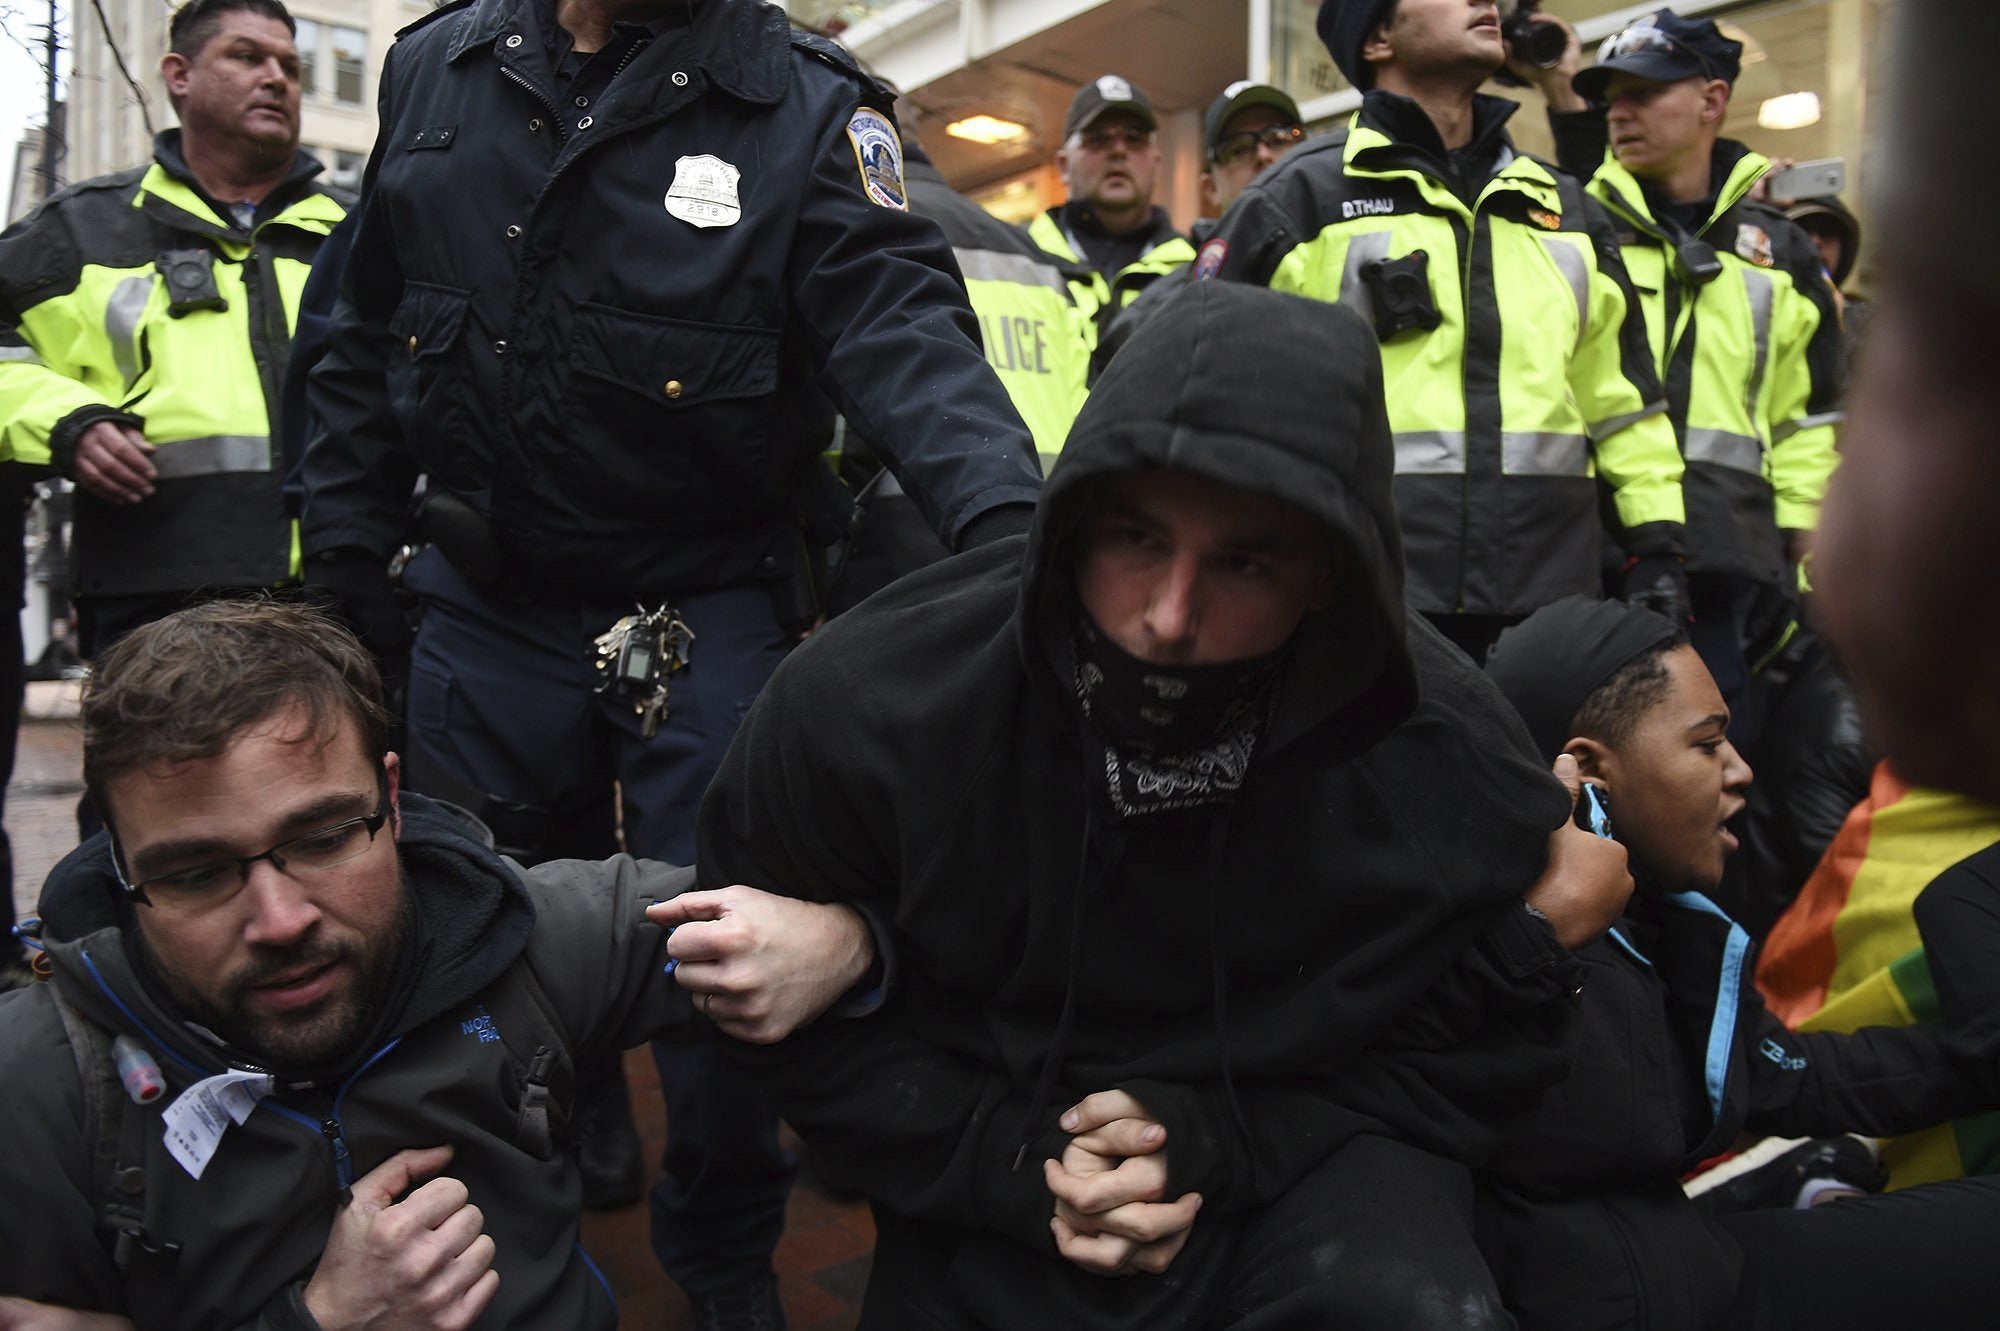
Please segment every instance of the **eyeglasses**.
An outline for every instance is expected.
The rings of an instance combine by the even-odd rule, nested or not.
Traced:
[[[1106,127],[1092,127],[1079,132],[1078,138],[1083,147],[1095,152],[1105,152],[1120,145],[1128,151],[1134,151],[1150,147],[1154,141],[1153,131],[1131,126],[1118,125]]]
[[[1711,79],[1716,77],[1705,58],[1698,52],[1679,43],[1658,28],[1645,24],[1628,28],[1606,39],[1600,47],[1597,56],[1597,63],[1601,65],[1611,60],[1643,52],[1675,55],[1694,60],[1704,76]]]
[[[1274,153],[1281,153],[1300,142],[1306,136],[1303,127],[1297,124],[1271,126],[1261,130],[1247,130],[1226,135],[1218,140],[1210,156],[1215,165],[1227,166],[1255,152],[1259,144],[1272,149]]]
[[[122,850],[112,835],[113,865],[119,883],[135,902],[152,908],[186,914],[202,913],[226,905],[246,887],[251,865],[268,860],[278,871],[294,878],[327,871],[353,861],[366,853],[390,814],[386,773],[378,772],[379,804],[371,814],[352,818],[291,838],[253,856],[224,858],[133,882],[126,871]]]

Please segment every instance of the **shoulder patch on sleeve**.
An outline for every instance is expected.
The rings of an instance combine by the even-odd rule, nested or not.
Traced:
[[[1218,237],[1210,240],[1200,250],[1193,269],[1192,281],[1205,281],[1215,276],[1222,266],[1227,257],[1229,246],[1226,240]]]
[[[1767,268],[1773,267],[1775,262],[1771,238],[1763,228],[1749,223],[1739,224],[1735,246],[1735,250],[1739,256],[1757,266]]]
[[[882,112],[862,105],[853,112],[847,125],[847,134],[855,152],[863,188],[872,201],[883,207],[907,211],[907,191],[904,180],[902,144],[893,123]]]

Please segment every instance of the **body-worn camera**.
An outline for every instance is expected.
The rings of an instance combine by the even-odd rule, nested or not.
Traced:
[[[1540,0],[1519,0],[1515,8],[1502,19],[1500,27],[1503,40],[1511,57],[1538,68],[1553,68],[1560,62],[1567,47],[1568,35],[1558,23],[1536,23],[1533,16],[1540,10]]]
[[[227,310],[227,300],[220,294],[214,272],[212,252],[204,248],[163,251],[156,259],[156,267],[166,282],[169,301],[168,312],[171,317],[179,318],[198,310]]]
[[[1361,267],[1361,275],[1370,295],[1378,338],[1385,341],[1407,330],[1433,331],[1443,320],[1435,303],[1428,277],[1428,256],[1426,251],[1416,250],[1398,258],[1372,260]]]

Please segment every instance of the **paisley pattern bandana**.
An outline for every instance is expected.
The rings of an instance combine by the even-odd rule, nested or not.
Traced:
[[[1250,660],[1202,666],[1160,666],[1129,655],[1079,611],[1073,633],[1075,689],[1086,721],[1085,732],[1097,748],[1113,809],[1123,817],[1224,803],[1241,788],[1258,743],[1276,709],[1286,650]]]

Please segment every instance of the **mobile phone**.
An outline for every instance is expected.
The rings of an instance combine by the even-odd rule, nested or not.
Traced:
[[[1797,163],[1787,169],[1771,173],[1766,179],[1769,197],[1775,201],[1784,202],[1841,194],[1845,187],[1844,158],[1829,158]]]
[[[1584,781],[1573,817],[1577,827],[1607,839],[1613,836],[1608,792],[1596,783]]]

